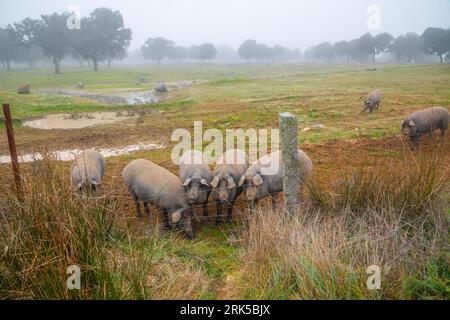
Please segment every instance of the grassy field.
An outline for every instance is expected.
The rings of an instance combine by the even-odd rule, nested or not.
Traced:
[[[62,75],[54,76],[51,69],[0,71],[0,101],[11,105],[18,149],[23,154],[34,151],[98,147],[121,147],[142,142],[162,143],[166,148],[109,158],[102,194],[96,198],[82,199],[73,195],[68,185],[68,163],[47,161],[23,165],[25,197],[21,202],[11,191],[9,166],[1,165],[0,209],[0,247],[6,247],[0,255],[0,298],[169,299],[222,299],[245,298],[268,299],[450,299],[449,250],[448,246],[450,133],[440,146],[437,136],[425,137],[422,150],[415,153],[410,151],[408,141],[399,134],[400,121],[412,111],[431,106],[450,106],[450,65],[383,66],[343,65],[331,66],[309,65],[187,65],[167,66],[124,67],[98,72],[64,67]],[[278,112],[287,111],[297,114],[300,124],[299,141],[314,163],[314,182],[309,186],[305,204],[294,219],[287,219],[279,210],[274,212],[263,207],[255,214],[249,214],[244,203],[239,204],[235,222],[216,227],[210,222],[195,224],[196,238],[191,242],[176,233],[162,234],[151,219],[137,220],[121,179],[121,170],[132,159],[148,158],[176,173],[178,169],[170,160],[172,131],[178,128],[192,129],[194,121],[203,121],[203,128],[278,128]],[[157,81],[176,82],[185,80],[195,81],[192,86],[169,92],[167,101],[159,104],[138,106],[108,105],[82,98],[40,93],[43,88],[73,89],[81,80],[88,91],[111,93],[119,90],[142,91],[152,89]],[[21,126],[22,121],[56,113],[130,109],[147,111],[139,118],[115,124],[75,130],[40,130]],[[83,286],[81,291],[68,291],[65,286],[66,268],[72,264],[80,265],[83,271]],[[362,113],[362,102],[366,94],[373,89],[382,89],[384,99],[379,111],[372,114]],[[365,269],[373,263],[382,268],[382,289],[377,291],[367,290]],[[16,88],[24,84],[32,84],[31,95],[17,95]],[[0,155],[8,155],[6,134],[0,134]],[[319,124],[326,126],[319,130],[303,130]],[[146,78],[146,83],[136,84],[139,78]],[[5,127],[0,117],[0,130]]]

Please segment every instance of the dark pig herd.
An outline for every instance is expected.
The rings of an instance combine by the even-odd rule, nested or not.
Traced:
[[[156,206],[166,229],[180,228],[185,232],[188,238],[193,239],[192,219],[199,220],[193,211],[194,207],[202,207],[204,219],[208,219],[208,200],[211,196],[216,206],[216,225],[224,219],[222,209],[227,208],[227,219],[231,219],[234,203],[242,192],[245,199],[252,208],[261,198],[272,197],[272,207],[275,207],[278,194],[283,191],[281,153],[277,151],[262,157],[254,163],[249,165],[246,153],[241,150],[233,149],[227,151],[215,160],[215,169],[211,171],[204,158],[202,152],[191,150],[181,156],[178,176],[149,160],[142,159],[134,160],[125,167],[122,174],[126,186],[135,203],[137,216],[142,217],[141,202],[146,214],[150,216],[150,205]],[[442,107],[434,107],[414,112],[401,122],[401,132],[410,138],[414,148],[418,147],[421,136],[439,129],[443,139],[450,120],[450,115],[447,109]],[[105,158],[95,150],[86,150],[76,157],[71,168],[71,184],[77,191],[90,190],[95,191],[100,186],[105,170]],[[313,166],[308,156],[299,148],[298,153],[299,160],[300,186],[303,187],[312,173]],[[381,91],[373,91],[364,102],[364,110],[378,110],[382,97]]]

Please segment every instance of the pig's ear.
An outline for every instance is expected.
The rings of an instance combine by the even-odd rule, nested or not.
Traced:
[[[416,125],[414,121],[412,120],[411,120],[408,122],[409,126],[414,127]]]
[[[243,175],[239,181],[238,185],[239,187],[243,185],[245,181],[245,175]]]
[[[75,188],[76,191],[81,191],[82,185],[81,181],[80,184],[79,182]]]
[[[263,184],[263,180],[261,176],[258,174],[254,176],[253,179],[253,183],[258,186],[262,185]]]
[[[200,182],[202,185],[209,186],[208,182],[204,179],[201,179]]]
[[[219,181],[219,177],[217,176],[211,181],[211,185],[213,188],[217,188]]]
[[[232,189],[236,187],[236,183],[235,183],[233,178],[231,177],[230,176],[227,180],[228,185],[228,189]]]
[[[189,177],[188,179],[184,181],[183,186],[186,187],[191,183],[191,179]]]
[[[401,123],[400,128],[402,128],[404,126],[405,122],[405,121],[404,119]]]

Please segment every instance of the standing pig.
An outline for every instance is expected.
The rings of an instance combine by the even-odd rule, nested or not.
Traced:
[[[419,145],[420,138],[423,134],[430,133],[438,129],[441,131],[441,137],[443,138],[448,127],[450,119],[449,113],[447,109],[443,107],[434,107],[414,112],[401,122],[401,130],[403,134],[410,137],[412,143],[414,148],[417,148]]]
[[[279,192],[283,191],[283,186],[282,181],[283,173],[281,159],[281,151],[277,151],[262,157],[248,168],[245,174],[241,178],[239,182],[239,186],[244,186],[244,193],[247,200],[253,206],[262,198],[270,195],[272,199],[272,208],[275,209],[277,196]],[[300,149],[298,151],[299,160],[300,182],[302,187],[312,172],[313,166],[308,156]]]
[[[88,188],[92,190],[92,191],[96,191],[98,186],[101,185],[101,181],[103,177],[105,169],[105,160],[103,156],[98,152],[94,150],[86,150],[77,155],[71,167],[71,184],[76,190],[80,191],[84,188]]]
[[[248,166],[248,162],[247,155],[241,150],[232,149],[227,151],[217,159],[215,169],[213,173],[213,178],[211,182],[212,190],[212,196],[216,204],[217,209],[216,220],[216,224],[220,224],[222,217],[222,207],[224,204],[228,204],[228,219],[231,219],[232,215],[233,206],[237,197],[242,193],[242,188],[238,186],[239,180],[246,170]]]
[[[184,188],[179,178],[167,170],[148,160],[138,159],[127,165],[123,171],[122,175],[126,185],[136,205],[136,215],[141,218],[141,213],[139,201],[143,202],[146,214],[149,214],[149,203],[156,206],[167,229],[178,226],[184,229],[188,237],[192,240],[193,236],[191,217],[192,213],[187,204],[185,197]]]
[[[210,185],[212,178],[210,170],[203,155],[200,151],[191,150],[183,154],[180,161],[180,178],[186,191],[187,202],[190,206],[197,205],[202,205],[203,209],[203,214],[206,219],[208,216],[208,200],[211,189]]]
[[[376,90],[377,91],[372,91],[364,102],[364,106],[363,112],[365,112],[367,110],[369,110],[371,114],[373,110],[378,110],[380,104],[382,99],[382,94],[380,91]]]

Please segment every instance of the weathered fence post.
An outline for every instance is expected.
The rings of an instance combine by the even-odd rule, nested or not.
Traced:
[[[16,188],[16,191],[20,197],[21,193],[22,195],[21,182],[19,164],[16,147],[13,128],[13,124],[10,109],[9,104],[3,104],[3,112],[5,119],[6,128],[9,147],[11,159],[12,166]]]
[[[283,178],[283,188],[285,209],[292,214],[299,204],[299,189],[300,179],[298,151],[298,125],[296,116],[290,113],[280,113],[279,118],[280,125],[281,143]]]

